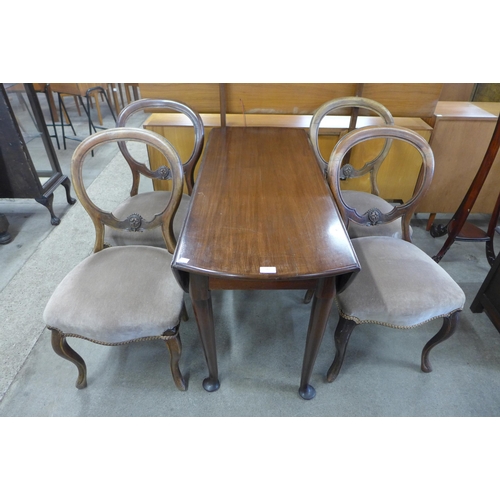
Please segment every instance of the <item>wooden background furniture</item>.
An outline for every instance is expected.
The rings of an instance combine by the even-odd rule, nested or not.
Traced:
[[[70,181],[67,176],[63,175],[52,143],[45,122],[33,85],[28,83],[24,85],[31,112],[31,117],[34,121],[37,132],[41,137],[47,156],[47,163],[43,165],[34,165],[21,129],[22,123],[19,123],[9,99],[8,90],[4,84],[0,85],[0,198],[32,198],[46,207],[51,215],[51,223],[56,226],[61,220],[53,213],[53,193],[60,184],[65,187],[68,204],[74,204],[76,200],[70,197]]]
[[[107,86],[108,99],[113,102],[117,116],[125,106],[136,100],[140,99],[139,90],[138,84],[134,83],[108,83]],[[132,89],[132,94],[130,90],[130,89]]]
[[[443,88],[439,100],[442,101],[471,101],[476,87],[476,83],[448,83],[443,85]]]
[[[394,116],[417,117],[432,117],[444,84],[409,84],[337,83],[311,84],[273,84],[263,83],[247,84],[243,83],[207,84],[173,84],[163,83],[157,84],[139,83],[142,98],[166,98],[182,101],[200,113],[240,114],[301,114],[310,115],[323,103],[334,98],[357,95],[378,101],[389,109]]]
[[[470,308],[473,313],[478,313],[485,312],[495,327],[500,333],[500,253],[493,262],[492,266],[472,303]]]
[[[105,89],[111,94],[108,84],[98,83],[50,83],[49,90],[57,93],[58,97],[61,131],[63,138],[64,149],[66,149],[66,139],[70,139],[80,141],[81,139],[77,138],[75,132],[63,101],[63,96],[69,95],[74,97],[76,103],[82,106],[88,118],[89,136],[99,128],[104,128],[101,110],[99,100],[100,95],[106,102],[114,121],[117,121],[111,105],[111,100],[108,96]],[[70,125],[76,137],[66,136],[64,128],[64,116],[68,119]],[[94,99],[98,120],[100,125],[96,125],[92,119],[91,112],[91,99]],[[84,96],[86,100],[86,106],[83,100]]]
[[[226,126],[251,127],[260,126],[302,128],[308,130],[313,112],[328,100],[338,97],[361,95],[384,104],[394,116],[396,124],[410,128],[429,140],[433,129],[424,119],[431,119],[442,88],[442,84],[365,84],[347,83],[343,84],[140,84],[141,95],[145,98],[167,98],[184,102],[200,113],[204,122],[206,136],[214,126]],[[380,173],[381,196],[388,200],[407,200],[411,197],[420,168],[420,159],[407,144],[398,144],[390,153]],[[188,131],[182,128],[188,123],[166,114],[155,113],[145,121],[144,128],[158,132],[177,145],[186,140],[186,146],[178,150],[183,160],[193,146]],[[353,123],[351,110],[339,110],[338,115],[328,116],[321,128],[320,146],[323,156],[327,158],[340,136],[346,133]],[[360,110],[354,122],[359,127],[383,122],[366,111]],[[367,179],[351,179],[345,182],[348,189],[371,190]],[[352,154],[369,157],[377,145],[363,145]],[[151,169],[159,168],[161,161],[150,149]],[[409,166],[403,176],[398,165],[403,161]],[[162,189],[158,184],[154,189]]]
[[[219,387],[214,325],[210,290],[217,289],[315,289],[305,350],[299,393],[305,399],[312,399],[316,392],[310,384],[310,377],[330,312],[336,290],[341,290],[359,268],[352,246],[304,131],[296,128],[244,127],[213,128],[210,134],[193,193],[190,209],[171,264],[178,274],[178,280],[190,294],[210,374],[203,384],[206,390],[215,392]]]
[[[430,142],[435,158],[436,166],[433,182],[429,190],[420,203],[418,208],[419,212],[432,214],[441,213],[455,213],[474,178],[484,156],[493,133],[500,110],[500,103],[442,102],[438,102],[433,120],[430,124],[433,128],[432,136]],[[494,162],[487,180],[473,207],[471,212],[482,213],[492,213],[498,194],[498,188],[500,181],[500,156]]]
[[[333,98],[358,95],[376,100],[388,108],[395,118],[395,123],[416,131],[428,140],[436,157],[436,166],[433,184],[417,208],[418,213],[431,213],[428,226],[429,230],[435,213],[454,213],[472,181],[486,149],[500,111],[500,103],[467,102],[476,84],[358,84],[354,83],[330,84],[152,84],[141,83],[140,88],[143,97],[160,97],[183,101],[201,113],[208,134],[212,126],[268,126],[308,128],[312,113],[323,103]],[[406,201],[411,197],[421,164],[407,145],[401,144],[391,151],[380,173],[381,195],[386,200]],[[323,155],[327,157],[340,137],[347,132],[352,124],[352,115],[328,117],[332,120],[321,129],[320,145]],[[500,157],[494,163],[489,176],[472,211],[492,214],[498,192],[496,187],[500,181]],[[183,134],[182,125],[166,115],[154,114],[145,122],[144,126],[172,139]],[[378,123],[375,116],[367,116],[361,110],[356,119],[357,127]],[[351,179],[346,182],[346,188],[369,191],[369,186],[358,179]],[[404,175],[396,168],[403,161],[409,166]],[[361,149],[357,154],[369,156],[372,152]],[[155,159],[150,157],[152,168],[157,168]],[[185,150],[192,148],[191,143]]]
[[[432,226],[429,233],[434,237],[448,235],[446,240],[443,246],[434,258],[435,262],[439,262],[454,242],[455,240],[470,241],[481,241],[486,243],[486,255],[488,262],[492,265],[495,259],[494,246],[494,238],[500,212],[500,191],[497,198],[488,227],[487,231],[485,231],[474,224],[467,220],[488,177],[492,166],[497,156],[500,145],[500,117],[499,117],[489,144],[483,159],[471,184],[459,207],[449,222],[445,225]]]
[[[420,168],[420,160],[411,147],[405,144],[397,144],[389,153],[379,173],[379,185],[382,197],[390,200],[397,199],[406,201],[411,197]],[[144,123],[144,128],[154,131],[165,137],[174,144],[179,144],[179,153],[183,161],[187,160],[189,154],[193,147],[193,138],[187,122],[174,115],[162,113],[154,113]],[[226,116],[226,125],[230,127],[252,127],[261,126],[309,129],[311,115],[251,115],[233,114]],[[349,130],[350,116],[327,116],[320,129],[319,146],[324,157],[328,158],[331,151],[339,138]],[[420,118],[395,118],[395,124],[412,129],[429,141],[433,129]],[[371,155],[378,153],[377,144],[366,144],[355,150],[352,159],[361,161],[363,157],[371,160]],[[220,126],[220,115],[213,114],[201,114],[205,129],[205,134],[209,133],[213,127]],[[369,179],[363,178],[345,180],[346,188],[370,191]],[[362,116],[357,119],[357,127],[378,124],[383,124],[383,120],[377,117]],[[158,168],[161,164],[161,159],[154,151],[148,150],[152,170]],[[407,166],[406,175],[402,175],[399,165],[403,160]],[[155,184],[155,189],[162,189],[159,182]],[[198,173],[195,169],[195,178]],[[167,184],[164,189],[169,189]]]
[[[420,159],[407,144],[396,144],[389,153],[379,174],[379,181],[382,197],[389,200],[398,199],[407,200],[411,197],[420,168]],[[187,160],[193,148],[193,134],[189,127],[189,122],[175,115],[164,113],[154,113],[144,121],[144,127],[165,137],[174,144],[179,144],[179,152],[182,161]],[[311,115],[248,115],[226,115],[226,126],[231,127],[273,127],[310,129]],[[349,130],[350,116],[327,116],[320,130],[319,145],[323,156],[327,158],[340,137]],[[394,118],[394,124],[412,129],[429,141],[432,131],[432,127],[419,118]],[[378,153],[376,144],[365,144],[353,152],[353,161]],[[220,126],[220,117],[217,113],[201,114],[207,135],[213,128]],[[345,181],[346,188],[370,191],[369,179],[359,178]],[[374,116],[362,116],[357,119],[357,128],[369,125],[382,124],[383,120]],[[157,169],[163,161],[154,151],[148,150],[151,168]],[[159,180],[155,185],[155,189],[168,189],[169,184]],[[402,175],[398,165],[403,161],[407,164],[406,175]],[[195,169],[195,178],[199,170]]]

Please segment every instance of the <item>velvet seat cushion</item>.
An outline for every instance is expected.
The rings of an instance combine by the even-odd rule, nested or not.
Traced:
[[[352,243],[361,266],[361,270],[346,289],[336,297],[340,315],[357,323],[376,323],[395,328],[408,328],[422,324],[435,318],[447,316],[454,311],[463,309],[466,295],[445,270],[415,245],[404,240],[381,236],[354,238]]]
[[[137,213],[147,220],[151,220],[155,214],[162,212],[166,206],[172,194],[168,191],[155,191],[141,194],[128,198],[113,210],[113,215],[117,218],[122,220],[132,214]],[[163,237],[161,227],[157,227],[143,232],[125,231],[107,227],[106,231],[105,242],[113,246],[132,245],[147,245],[161,248],[165,248],[165,242]],[[177,240],[181,230],[186,216],[191,198],[184,193],[174,218],[173,227],[174,234]]]
[[[350,190],[343,190],[342,195],[346,204],[351,207],[355,208],[358,214],[362,215],[372,208],[377,208],[383,213],[389,213],[394,207],[388,202],[378,196],[366,192]],[[402,238],[401,223],[401,218],[389,223],[372,226],[363,226],[350,220],[348,231],[350,238],[355,238],[367,236],[388,236],[396,238]]]
[[[87,339],[108,344],[118,343],[151,336],[159,336],[178,325],[183,303],[183,291],[176,281],[171,269],[172,256],[164,249],[141,246],[129,246],[107,248],[88,257],[69,272],[56,289],[48,302],[44,312],[44,321],[48,327],[55,328],[64,333],[83,337]]]

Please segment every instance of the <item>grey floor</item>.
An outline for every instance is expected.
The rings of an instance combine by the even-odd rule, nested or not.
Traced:
[[[58,188],[54,208],[62,219],[59,226],[51,226],[47,210],[32,200],[0,200],[0,212],[8,216],[13,241],[0,247],[0,315],[2,319],[0,338],[0,416],[68,416],[144,416],[395,417],[494,417],[500,415],[500,336],[485,314],[473,314],[469,307],[488,271],[483,244],[456,242],[440,263],[465,290],[467,302],[456,334],[430,353],[434,371],[428,375],[419,370],[420,353],[424,344],[440,328],[440,321],[435,321],[413,330],[392,330],[374,325],[359,326],[353,334],[342,371],[335,383],[327,384],[324,377],[334,355],[333,334],[338,314],[333,311],[312,378],[318,396],[310,401],[302,401],[297,392],[310,307],[302,303],[303,291],[222,291],[213,293],[213,299],[221,388],[215,393],[204,392],[201,383],[207,372],[190,303],[187,296],[189,320],[181,325],[183,348],[181,367],[190,387],[185,393],[177,391],[170,375],[168,352],[162,343],[149,342],[117,347],[106,347],[75,339],[69,341],[86,361],[88,369],[88,387],[82,391],[75,388],[76,368],[52,352],[49,334],[42,321],[42,311],[55,286],[70,269],[91,252],[93,241],[93,228],[81,205],[67,205],[63,188]],[[116,204],[126,196],[129,183],[127,171],[115,149],[99,149],[89,164],[88,184],[93,195]],[[415,243],[431,256],[436,254],[445,238],[433,239],[425,229],[428,214],[418,214],[412,222]],[[63,172],[68,172],[70,157],[77,143],[71,140],[66,151],[57,151]],[[71,108],[70,114],[84,135],[85,121]],[[480,214],[473,219],[480,225],[486,225],[489,217]],[[451,214],[439,214],[438,218],[445,223]],[[137,149],[134,153],[146,157],[145,151]],[[143,116],[134,124],[140,126]]]

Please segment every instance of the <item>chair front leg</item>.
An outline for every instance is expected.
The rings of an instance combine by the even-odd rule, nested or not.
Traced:
[[[437,334],[431,339],[427,343],[424,347],[422,352],[421,359],[421,370],[426,373],[432,372],[432,367],[429,361],[429,354],[431,350],[438,344],[449,338],[455,331],[459,316],[460,311],[457,311],[449,316],[443,319],[443,324],[441,328]]]
[[[171,371],[176,387],[181,391],[186,391],[186,384],[183,376],[180,370],[179,365],[182,349],[181,341],[177,331],[177,334],[166,338],[166,345],[169,351],[170,355],[170,365]],[[167,332],[163,335],[167,336]]]
[[[335,380],[339,373],[343,363],[347,346],[352,332],[357,325],[354,321],[340,317],[334,336],[336,351],[334,360],[327,373],[327,381],[332,382]]]
[[[60,356],[72,362],[78,368],[78,374],[76,386],[79,390],[87,387],[86,370],[86,366],[84,361],[78,353],[77,353],[67,344],[65,336],[58,330],[48,328],[52,331],[51,339],[51,343],[54,351]]]

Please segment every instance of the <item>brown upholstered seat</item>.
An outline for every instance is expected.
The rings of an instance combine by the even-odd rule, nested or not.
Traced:
[[[44,311],[44,319],[52,334],[52,344],[56,353],[74,363],[78,369],[77,387],[82,388],[87,386],[85,361],[67,344],[66,337],[79,337],[99,344],[116,345],[145,340],[163,340],[171,353],[171,370],[176,386],[181,390],[185,390],[186,386],[179,368],[181,345],[178,330],[183,308],[183,291],[172,274],[171,263],[176,241],[173,232],[172,222],[182,196],[183,182],[183,170],[178,154],[166,139],[153,132],[138,129],[120,128],[97,133],[84,140],[76,149],[72,160],[71,169],[74,188],[78,198],[91,217],[96,229],[94,252],[69,272],[55,290]],[[100,144],[127,140],[139,141],[157,149],[165,156],[172,174],[173,186],[168,202],[156,216],[152,217],[142,212],[134,212],[120,220],[95,205],[88,196],[83,182],[82,169],[86,155]],[[104,235],[105,225],[125,233],[145,233],[158,229],[164,241],[164,248],[141,245],[135,245],[105,248]]]
[[[348,341],[353,330],[359,324],[374,323],[394,328],[409,329],[438,318],[443,318],[443,327],[423,348],[421,359],[421,370],[430,373],[431,368],[428,358],[430,350],[436,345],[451,336],[454,332],[459,313],[463,309],[465,298],[463,291],[447,273],[429,256],[411,243],[409,223],[419,198],[426,192],[432,179],[434,160],[431,148],[423,138],[411,130],[394,126],[374,126],[352,131],[339,141],[328,165],[327,179],[345,224],[349,227],[353,221],[362,225],[376,227],[399,220],[402,238],[383,236],[367,236],[353,239],[352,244],[361,265],[361,270],[346,289],[336,295],[340,318],[335,333],[336,356],[327,374],[328,381],[332,381],[337,377],[343,362]],[[378,138],[404,141],[416,147],[423,160],[421,174],[412,199],[402,205],[385,212],[374,206],[360,214],[348,201],[340,187],[341,168],[343,159],[350,149],[359,143]]]

